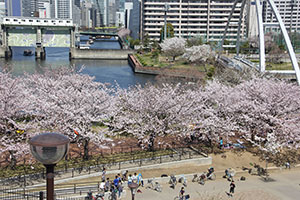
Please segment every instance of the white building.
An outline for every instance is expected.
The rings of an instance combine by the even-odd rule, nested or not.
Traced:
[[[162,0],[141,0],[141,31],[140,35],[141,39],[145,34],[148,34],[150,38],[159,40],[160,36],[160,31],[164,25],[165,9],[165,3],[169,4],[169,9],[166,15],[167,19],[167,23],[171,23],[174,28],[174,36],[186,38],[194,36],[200,36],[209,41],[220,41],[222,38],[234,0],[174,0],[170,1]],[[226,40],[232,41],[236,40],[239,19],[241,7],[241,2],[239,2],[233,14],[227,34]],[[246,36],[246,26],[245,17],[246,13],[245,11],[242,17],[241,37]]]
[[[52,16],[50,17],[54,18],[71,19],[73,18],[73,6],[74,2],[71,0],[52,0],[51,8]]]
[[[3,19],[6,15],[6,13],[5,2],[3,1],[1,2],[0,0],[0,23],[1,23]]]
[[[125,12],[124,11],[122,12],[116,12],[116,26],[120,27],[124,27],[125,23]]]
[[[39,18],[51,18],[51,9],[50,0],[39,0],[38,2],[38,6]]]

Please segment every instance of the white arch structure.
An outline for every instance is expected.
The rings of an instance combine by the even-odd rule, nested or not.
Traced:
[[[296,75],[298,85],[300,85],[300,72],[299,67],[295,53],[293,48],[288,34],[282,19],[275,4],[274,4],[273,0],[266,0],[270,5],[273,12],[274,13],[279,25],[283,35],[288,51],[290,59]],[[261,4],[263,0],[255,0],[256,8],[256,12],[258,25],[259,39],[259,56],[260,60],[259,64],[259,68],[261,72],[265,72],[265,53],[264,32],[264,26],[262,16],[262,8]],[[239,54],[240,44],[239,37],[240,39],[240,29],[242,17],[243,12],[246,1],[248,1],[249,4],[249,0],[235,0],[232,9],[228,18],[228,21],[226,26],[225,29],[222,40],[221,48],[223,48],[223,46],[225,38],[229,25],[233,13],[236,7],[236,4],[240,1],[242,1],[241,13],[239,21],[239,27],[238,31],[236,47],[237,51],[237,55]]]

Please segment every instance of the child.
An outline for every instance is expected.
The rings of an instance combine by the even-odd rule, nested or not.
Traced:
[[[234,181],[231,181],[230,186],[230,191],[229,192],[230,196],[233,196],[235,187],[235,185]]]

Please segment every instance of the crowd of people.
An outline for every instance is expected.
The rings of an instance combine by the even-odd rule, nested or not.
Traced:
[[[144,183],[143,178],[141,173],[137,174],[138,173],[128,174],[128,170],[122,172],[115,175],[114,179],[110,179],[110,178],[106,176],[106,168],[103,168],[101,178],[101,182],[99,186],[99,192],[105,193],[106,192],[111,192],[112,198],[112,199],[116,200],[119,198],[121,198],[121,195],[123,191],[123,187],[127,184],[128,185],[134,182],[143,187],[144,187]]]

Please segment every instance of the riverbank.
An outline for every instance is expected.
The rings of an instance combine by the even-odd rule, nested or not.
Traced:
[[[160,67],[152,66],[144,66],[135,55],[129,53],[128,58],[128,62],[134,72],[135,73],[146,74],[155,75],[159,75],[172,77],[185,78],[193,80],[202,80],[206,78],[208,72],[204,71],[207,69],[203,68],[200,72],[199,68],[193,67],[192,66],[179,68],[173,67],[172,68],[172,64],[169,64],[169,66]]]

